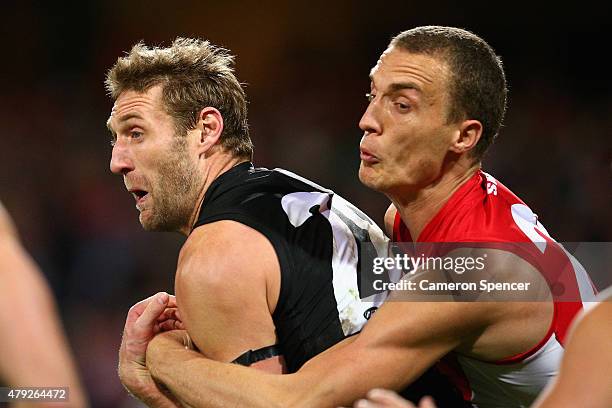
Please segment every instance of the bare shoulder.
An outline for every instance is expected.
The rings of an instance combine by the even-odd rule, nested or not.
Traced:
[[[226,288],[228,283],[247,279],[251,282],[257,281],[267,281],[273,272],[279,274],[280,265],[273,246],[263,234],[243,224],[228,220],[224,220],[201,226],[195,229],[184,244],[179,256],[177,272],[177,281],[182,280],[204,280],[210,284],[218,283]]]
[[[397,212],[397,210],[393,203],[391,203],[385,213],[384,220],[385,230],[388,236],[392,238],[395,220]]]
[[[252,228],[238,222],[229,220],[224,220],[204,225],[195,229],[184,244],[179,257],[179,263],[195,259],[212,262],[218,265],[229,261],[233,264],[238,263],[251,263],[259,258],[251,259],[249,255],[257,255],[259,250],[264,258],[268,253],[267,249],[273,249],[271,244],[264,235]]]
[[[543,277],[532,265],[516,254],[498,249],[476,248],[460,248],[447,253],[441,258],[444,264],[432,262],[431,265],[403,278],[413,285],[408,290],[396,291],[391,295],[395,308],[406,308],[405,317],[409,310],[419,316],[412,317],[412,327],[423,327],[428,324],[428,332],[420,339],[428,342],[430,333],[438,335],[459,335],[458,351],[486,361],[494,361],[523,352],[539,342],[546,335],[552,316],[553,308],[548,287]],[[379,318],[383,316],[382,309],[377,312]]]
[[[548,284],[540,271],[533,265],[515,251],[511,245],[500,244],[490,248],[483,247],[471,248],[463,248],[452,251],[449,255],[456,260],[454,277],[458,279],[476,283],[480,292],[478,301],[512,301],[539,302],[552,300]],[[456,270],[460,264],[461,270]],[[508,308],[506,304],[501,308]]]

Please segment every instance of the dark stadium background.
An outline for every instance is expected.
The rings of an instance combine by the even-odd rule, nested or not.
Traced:
[[[465,27],[484,37],[504,59],[510,88],[509,112],[500,137],[485,161],[485,168],[512,189],[531,206],[554,237],[561,241],[610,241],[612,236],[611,161],[612,98],[610,93],[609,36],[605,13],[582,5],[580,11],[527,3],[492,2],[475,5],[428,2],[359,2],[346,0],[321,2],[155,1],[112,2],[2,2],[0,101],[0,197],[14,217],[27,247],[40,264],[57,297],[73,349],[95,408],[137,406],[122,388],[116,376],[117,355],[125,314],[130,305],[158,290],[172,291],[175,260],[183,239],[178,235],[144,233],[139,226],[133,200],[125,191],[121,179],[109,172],[110,145],[105,123],[112,105],[103,88],[104,73],[124,51],[141,39],[148,44],[168,44],[175,36],[199,36],[230,49],[237,57],[237,75],[246,86],[250,104],[250,122],[257,166],[287,168],[337,191],[381,222],[387,199],[361,186],[356,177],[360,131],[356,125],[366,105],[364,94],[369,88],[368,73],[391,36],[405,29],[428,23]]]

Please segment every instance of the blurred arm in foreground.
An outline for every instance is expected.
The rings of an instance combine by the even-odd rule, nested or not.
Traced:
[[[52,403],[18,403],[16,407],[34,406],[38,408],[51,407],[87,407],[86,397],[76,372],[76,367],[67,342],[52,294],[38,268],[19,241],[17,231],[10,217],[0,203],[0,324],[4,328],[0,336],[0,382],[9,387],[69,387],[69,400],[68,404]]]

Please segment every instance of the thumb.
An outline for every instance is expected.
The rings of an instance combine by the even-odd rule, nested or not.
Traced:
[[[164,311],[169,301],[169,295],[164,292],[160,292],[153,296],[153,297],[135,323],[136,328],[140,329],[151,330],[156,323],[157,319]]]

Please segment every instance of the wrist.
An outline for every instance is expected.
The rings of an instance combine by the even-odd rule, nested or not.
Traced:
[[[177,350],[184,350],[184,347],[179,337],[171,332],[165,332],[154,337],[149,344],[146,353],[146,365],[152,377],[158,380],[162,374],[162,369],[167,366],[171,365],[176,361],[171,355]]]

